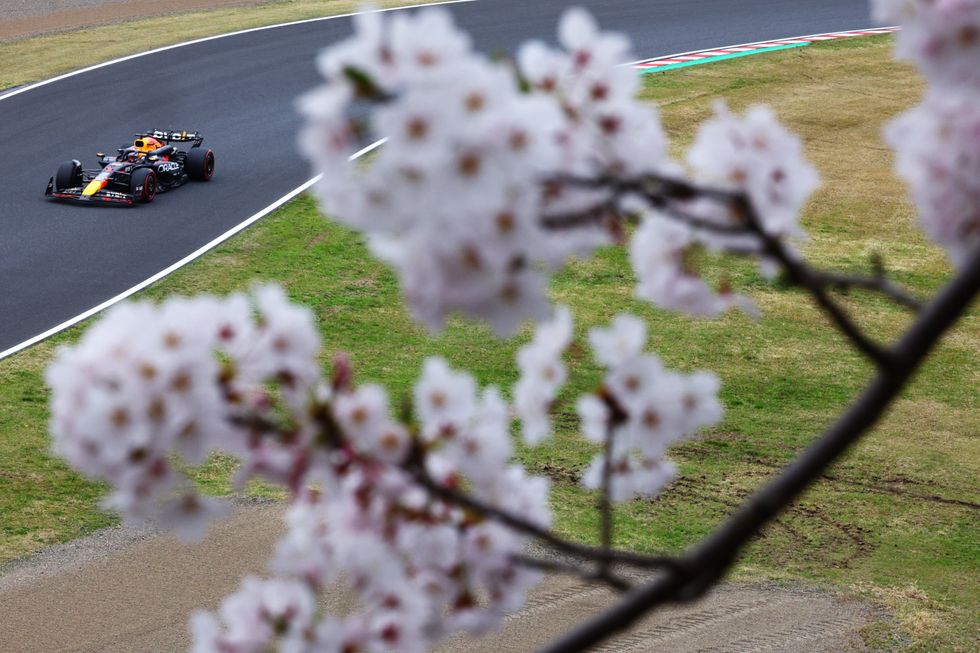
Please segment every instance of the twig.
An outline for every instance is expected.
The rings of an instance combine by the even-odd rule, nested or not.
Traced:
[[[524,566],[556,574],[562,574],[576,576],[588,582],[603,583],[620,592],[625,592],[633,589],[633,584],[608,570],[600,572],[595,572],[567,562],[546,559],[522,555],[512,556],[515,562]]]
[[[560,230],[578,228],[587,226],[600,225],[611,216],[624,220],[615,200],[620,199],[618,195],[614,200],[609,200],[580,212],[546,215],[541,218],[541,227],[551,230]],[[653,204],[656,199],[655,206],[664,214],[684,222],[694,228],[720,235],[736,236],[750,233],[743,224],[724,224],[697,216],[681,209],[675,203],[651,196],[644,197]]]
[[[633,592],[617,605],[542,649],[541,653],[575,653],[586,650],[631,625],[662,603],[697,599],[720,579],[736,558],[740,549],[842,455],[874,425],[900,393],[943,335],[962,315],[980,292],[980,251],[977,251],[958,275],[924,311],[892,351],[892,364],[886,369],[882,369],[845,414],[779,476],[743,504],[742,508],[695,548],[680,559],[677,565],[666,569],[657,579]]]
[[[611,564],[616,563],[643,569],[653,569],[668,568],[675,564],[674,558],[665,556],[652,556],[623,551],[612,550],[607,551],[569,541],[548,530],[508,512],[483,502],[470,495],[456,491],[433,480],[421,465],[416,464],[409,467],[407,471],[419,484],[439,499],[476,512],[485,517],[499,522],[519,532],[532,537],[545,543],[557,550],[581,559],[594,561],[607,560]]]
[[[548,215],[542,217],[541,224],[543,228],[551,230],[561,230],[578,228],[586,226],[598,226],[611,215],[616,215],[618,210],[615,200],[607,200],[583,211]]]
[[[599,560],[597,568],[600,575],[608,573],[609,564],[608,555],[612,548],[613,517],[611,500],[612,466],[612,457],[615,432],[615,427],[612,420],[609,420],[606,430],[601,482],[601,490],[598,502],[601,520],[600,529],[600,545],[605,557]]]
[[[892,354],[869,338],[852,319],[845,310],[834,301],[817,275],[806,263],[798,259],[789,249],[781,239],[769,233],[764,227],[751,201],[745,195],[740,195],[734,202],[734,208],[742,214],[747,224],[759,238],[763,246],[762,253],[771,257],[780,263],[787,275],[789,281],[806,289],[835,325],[852,343],[856,348],[867,356],[881,368],[887,368],[895,363]]]
[[[879,293],[899,304],[917,312],[923,309],[924,304],[899,286],[888,279],[882,274],[867,277],[846,275],[827,271],[815,271],[814,275],[816,280],[826,287],[841,290],[847,290],[853,288],[858,288]]]
[[[661,213],[680,221],[695,229],[725,236],[742,236],[751,234],[744,224],[726,224],[720,223],[694,215],[681,209],[673,202],[666,202],[658,206]]]

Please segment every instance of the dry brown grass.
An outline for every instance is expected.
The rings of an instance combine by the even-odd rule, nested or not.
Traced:
[[[362,0],[279,0],[252,7],[229,8],[158,17],[37,37],[25,40],[0,44],[0,89],[31,83],[102,62],[175,43],[256,27],[356,11],[363,4]],[[373,4],[379,7],[392,7],[419,4],[425,0],[382,0]],[[134,39],[133,34],[140,34],[140,38]]]

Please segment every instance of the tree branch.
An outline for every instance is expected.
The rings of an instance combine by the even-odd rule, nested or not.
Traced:
[[[924,311],[892,351],[892,365],[880,372],[846,413],[780,475],[742,505],[740,509],[700,544],[680,559],[678,565],[665,569],[657,579],[631,593],[616,606],[543,649],[540,653],[570,653],[584,651],[630,626],[657,606],[665,603],[697,599],[722,577],[741,549],[876,423],[900,393],[943,335],[967,309],[980,291],[980,251],[977,251],[958,275]]]
[[[611,498],[611,487],[613,471],[612,464],[613,443],[615,435],[615,429],[612,419],[607,426],[604,450],[605,454],[603,462],[601,481],[601,490],[599,499],[600,523],[600,545],[605,557],[599,560],[598,567],[598,574],[604,574],[608,573],[609,562],[608,555],[612,548],[612,542],[613,520]]]
[[[835,325],[852,343],[857,348],[881,368],[887,368],[895,363],[891,353],[869,338],[852,319],[849,314],[830,297],[819,277],[807,264],[799,259],[785,244],[780,238],[769,233],[764,227],[759,216],[751,202],[745,195],[739,195],[734,201],[734,208],[744,216],[746,223],[759,238],[763,245],[762,254],[770,256],[781,264],[790,282],[806,289]]]
[[[899,286],[888,279],[882,274],[877,274],[873,276],[854,276],[841,274],[828,271],[813,271],[815,279],[825,287],[840,290],[848,290],[852,288],[858,288],[882,294],[898,304],[917,312],[923,310],[924,304]]]
[[[603,175],[591,179],[566,176],[555,179],[555,183],[594,189],[607,188],[613,195],[603,205],[603,215],[624,196],[630,194],[638,195],[667,215],[697,229],[728,235],[754,235],[761,243],[759,254],[773,258],[782,265],[790,282],[807,290],[833,323],[852,343],[856,348],[881,368],[892,364],[888,350],[868,337],[841,306],[828,294],[827,289],[858,287],[882,293],[902,305],[919,311],[921,304],[903,290],[879,274],[874,277],[854,277],[816,270],[796,257],[780,238],[771,234],[765,229],[759,216],[748,197],[742,192],[696,185],[684,180],[655,175],[650,175],[642,178],[625,180]],[[678,202],[687,202],[698,198],[707,199],[734,210],[741,220],[727,225],[693,215],[677,206]],[[596,217],[586,212],[578,216],[554,216],[555,225],[576,226]],[[551,218],[545,218],[545,228],[549,227]]]
[[[435,481],[420,464],[414,464],[406,470],[415,481],[439,499],[473,511],[547,544],[557,550],[580,559],[595,561],[605,561],[609,564],[622,564],[643,569],[669,568],[675,564],[675,558],[664,556],[651,556],[624,551],[611,550],[607,551],[565,540],[551,531],[503,510],[479,500],[472,496],[447,487]]]
[[[633,589],[633,584],[608,570],[600,572],[589,571],[571,563],[522,555],[513,556],[513,561],[527,567],[556,574],[562,574],[575,576],[589,582],[606,584],[618,592],[625,592]]]
[[[624,219],[616,202],[621,197],[617,196],[612,199],[580,212],[545,215],[541,221],[542,228],[553,230],[560,230],[578,228],[588,226],[598,226],[612,215]],[[731,236],[746,235],[750,233],[744,225],[734,224],[724,224],[694,215],[681,209],[674,203],[646,195],[647,200],[652,201],[657,200],[657,208],[662,212],[695,228],[712,233]]]

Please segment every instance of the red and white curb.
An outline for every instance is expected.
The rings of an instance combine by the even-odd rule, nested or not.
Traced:
[[[718,48],[708,49],[670,55],[634,62],[633,66],[639,70],[645,71],[654,70],[668,66],[676,66],[680,64],[689,64],[706,60],[752,53],[756,51],[793,46],[804,46],[815,42],[828,41],[863,36],[889,34],[899,31],[900,27],[895,26],[872,29],[843,31],[743,44]]]

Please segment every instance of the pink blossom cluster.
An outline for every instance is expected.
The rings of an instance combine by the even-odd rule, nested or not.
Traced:
[[[427,359],[414,391],[413,411],[418,424],[412,430],[392,418],[386,393],[379,385],[346,386],[343,381],[313,401],[327,442],[306,447],[297,493],[287,515],[288,531],[277,547],[271,566],[276,578],[269,581],[248,580],[221,607],[218,614],[198,613],[193,623],[198,653],[263,651],[274,645],[285,651],[344,652],[349,651],[413,653],[454,632],[482,633],[523,604],[525,593],[540,578],[538,573],[519,566],[515,560],[527,538],[485,517],[439,498],[413,476],[413,468],[439,486],[451,489],[466,488],[470,496],[484,504],[517,515],[543,529],[549,526],[548,483],[511,463],[510,412],[496,388],[479,389],[470,375],[452,370],[442,358]],[[316,608],[318,595],[328,587],[334,592],[341,583],[355,592],[360,609],[344,618],[322,613]]]
[[[768,107],[754,106],[743,116],[734,115],[724,104],[718,103],[714,117],[701,125],[686,159],[696,178],[718,190],[744,193],[751,203],[759,222],[758,227],[771,237],[798,238],[804,236],[799,220],[800,212],[820,182],[816,169],[805,159],[800,139],[781,125]],[[746,218],[729,203],[700,198],[679,204],[681,209],[697,220],[686,222],[655,208],[640,206],[638,212],[644,217],[630,245],[630,259],[637,278],[636,295],[660,307],[695,315],[714,316],[736,306],[753,315],[757,312],[750,299],[734,293],[725,285],[715,290],[705,281],[693,263],[691,254],[701,249],[759,254],[761,242],[758,234],[749,229],[740,230]],[[767,275],[775,266],[763,257],[760,262]]]
[[[799,222],[800,212],[819,184],[818,172],[805,158],[800,138],[781,125],[771,109],[765,106],[753,106],[741,118],[733,113],[720,101],[715,107],[715,115],[700,126],[687,158],[696,178],[720,188],[744,192],[751,202],[765,232],[776,237],[797,237],[803,235]],[[739,219],[738,215],[725,215],[730,223]]]
[[[524,441],[532,447],[551,436],[551,410],[559,391],[567,379],[567,370],[561,359],[562,354],[572,344],[573,330],[573,321],[570,309],[565,306],[559,306],[552,319],[537,326],[533,340],[518,351],[517,360],[521,375],[514,389],[514,399],[515,409],[522,422]]]
[[[592,16],[585,9],[573,8],[564,13],[558,27],[559,50],[539,41],[529,41],[520,48],[517,59],[519,72],[531,88],[532,93],[548,99],[560,108],[563,119],[558,137],[562,155],[558,167],[548,167],[553,177],[560,173],[589,178],[608,175],[627,178],[662,172],[671,167],[667,158],[667,139],[662,129],[657,110],[650,104],[636,100],[641,78],[626,64],[631,58],[632,45],[625,35],[601,31]],[[558,207],[564,210],[576,205],[588,205],[591,198],[578,196],[565,188],[568,198],[550,188],[548,211]]]
[[[289,303],[280,289],[269,286],[226,298],[171,299],[159,306],[144,302],[115,307],[74,346],[62,349],[46,375],[52,390],[54,448],[79,470],[112,483],[109,504],[129,520],[154,520],[188,538],[202,537],[209,522],[227,511],[222,502],[199,495],[180,469],[201,464],[212,450],[239,458],[238,484],[258,476],[289,488],[294,498],[287,516],[288,532],[276,547],[270,580],[247,579],[215,614],[201,613],[194,617],[195,652],[231,653],[266,651],[271,645],[283,651],[420,651],[451,632],[479,633],[498,624],[505,614],[519,608],[539,574],[514,562],[527,538],[430,490],[423,481],[454,491],[543,529],[549,528],[548,483],[512,463],[511,409],[496,388],[479,388],[470,375],[453,370],[442,358],[428,359],[415,386],[411,420],[393,418],[385,389],[373,383],[352,387],[349,365],[339,362],[329,383],[321,381],[319,338],[309,311]],[[319,596],[327,587],[345,583],[356,593],[360,610],[344,619],[322,613]],[[567,313],[559,321],[571,327]]]
[[[428,358],[414,387],[410,409],[394,416],[386,390],[377,384],[354,385],[347,359],[337,359],[329,381],[321,380],[318,336],[309,311],[289,303],[281,289],[264,285],[251,294],[126,304],[112,310],[74,346],[63,348],[49,370],[55,449],[77,468],[114,486],[109,503],[129,520],[154,520],[188,538],[201,537],[210,521],[227,512],[221,501],[200,496],[180,470],[198,465],[214,450],[239,459],[238,484],[258,476],[284,486],[293,494],[285,533],[272,556],[269,579],[249,578],[214,613],[200,612],[192,620],[195,653],[249,653],[269,650],[338,653],[349,651],[413,653],[455,632],[483,633],[519,607],[540,574],[519,562],[530,532],[550,528],[549,484],[512,461],[511,421],[515,413],[522,419],[525,438],[535,443],[550,435],[550,412],[568,372],[561,359],[573,338],[571,311],[561,306],[516,355],[522,375],[514,390],[514,411],[495,387],[480,388],[471,375],[452,368],[443,358]],[[589,334],[598,361],[608,369],[602,396],[583,397],[579,405],[586,437],[601,442],[610,427],[615,433],[612,496],[616,501],[655,493],[675,472],[664,453],[668,444],[720,419],[716,379],[706,374],[681,375],[664,369],[656,357],[643,353],[646,329],[636,316],[623,315],[608,329]],[[345,587],[356,597],[358,609],[345,616],[330,615],[322,606],[323,593]],[[515,530],[499,515],[513,515],[528,527]],[[595,487],[595,464],[584,479]]]
[[[259,438],[234,423],[234,416],[254,411],[273,412],[281,405],[291,411],[303,405],[320,372],[316,356],[321,342],[309,310],[290,304],[278,286],[258,287],[251,296],[237,295],[221,300],[206,296],[193,299],[174,298],[159,306],[146,302],[119,305],[85,333],[77,346],[61,350],[45,376],[53,392],[51,428],[55,450],[79,470],[112,483],[115,491],[105,501],[128,521],[156,520],[172,526],[191,539],[202,535],[210,517],[223,511],[220,502],[199,496],[178,468],[203,462],[209,451],[220,447],[242,457],[250,468],[277,477],[288,475],[288,445]]]
[[[901,116],[888,125],[885,136],[896,152],[896,170],[908,184],[919,213],[921,226],[929,236],[946,249],[954,263],[961,264],[980,249],[980,94],[961,93],[932,89],[922,104]]]
[[[620,502],[639,496],[654,496],[676,476],[676,467],[665,454],[669,445],[692,435],[699,429],[715,425],[721,420],[723,409],[718,399],[719,381],[712,373],[698,372],[687,375],[666,369],[658,357],[644,352],[647,340],[646,323],[632,314],[620,314],[608,329],[593,329],[590,333],[590,341],[597,361],[607,369],[602,395],[585,395],[578,400],[577,408],[585,437],[596,443],[606,443],[609,438],[610,500]],[[589,488],[601,488],[607,463],[606,453],[596,456],[584,475],[583,484]]]
[[[874,18],[882,23],[901,24],[902,28],[896,38],[896,50],[900,57],[912,60],[920,66],[930,81],[950,87],[967,86],[980,91],[980,0],[872,0]]]
[[[602,229],[544,230],[541,215],[586,210],[607,199],[607,193],[582,191],[547,182],[561,176],[634,175],[660,170],[667,145],[655,109],[636,100],[637,74],[621,64],[628,59],[629,43],[622,35],[602,33],[587,12],[572,9],[562,18],[559,33],[562,50],[532,41],[519,50],[518,69],[470,50],[470,38],[453,24],[450,14],[442,8],[427,8],[415,14],[399,14],[389,19],[377,13],[358,16],[355,35],[321,54],[318,64],[328,83],[302,99],[300,107],[307,120],[300,147],[324,176],[315,189],[326,212],[367,234],[374,253],[397,269],[405,298],[416,317],[435,329],[454,311],[488,320],[500,334],[510,334],[525,318],[544,319],[550,311],[545,293],[548,271],[572,254],[588,252],[608,237]],[[346,160],[360,131],[366,130],[387,142],[369,164],[352,164]],[[351,118],[367,100],[377,104],[364,127]]]
[[[637,278],[636,296],[649,301],[662,308],[703,316],[715,316],[733,307],[738,307],[753,315],[757,312],[755,306],[747,297],[733,293],[730,288],[725,287],[715,290],[705,281],[691,261],[692,253],[716,240],[710,235],[667,217],[656,211],[650,211],[645,215],[630,244],[629,251],[631,263]]]
[[[881,20],[902,20],[903,28],[897,38],[897,54],[916,61],[930,84],[922,103],[890,123],[886,130],[886,138],[896,152],[896,171],[908,184],[919,212],[920,223],[926,234],[946,249],[954,263],[961,264],[980,247],[980,0],[891,1],[877,0],[876,13]]]
[[[700,247],[756,254],[760,249],[757,235],[732,233],[740,224],[730,205],[705,203],[685,207],[703,221],[730,228],[724,238],[714,230],[691,227],[675,217],[661,214],[642,193],[618,193],[615,182],[683,175],[682,167],[667,156],[668,143],[654,105],[636,99],[640,78],[629,65],[631,45],[624,35],[602,32],[585,9],[570,9],[560,18],[557,48],[537,40],[523,44],[514,63],[494,62],[471,50],[469,37],[456,28],[445,9],[430,8],[413,15],[359,17],[354,37],[325,51],[318,63],[328,83],[302,99],[301,110],[308,120],[301,139],[303,151],[324,175],[316,188],[325,211],[367,234],[374,253],[397,269],[407,303],[419,320],[437,329],[454,311],[489,320],[499,334],[511,333],[525,318],[544,319],[549,309],[545,293],[549,271],[573,255],[584,255],[619,232],[602,223],[603,213],[648,215],[631,247],[639,296],[667,309],[712,316],[734,306],[751,309],[751,303],[726,288],[712,290],[688,264],[686,253]],[[818,183],[816,171],[804,158],[799,139],[787,131],[766,108],[756,107],[740,118],[720,105],[716,116],[703,125],[687,160],[700,181],[749,196],[767,234],[779,238],[800,236],[799,212]],[[352,114],[364,115],[367,100],[370,132],[388,141],[368,165],[355,165],[346,160],[360,130]],[[548,429],[544,420],[530,420],[528,436],[532,442]],[[564,227],[560,218],[585,215],[596,217]]]
[[[522,549],[523,538],[495,523],[482,520],[436,500],[394,468],[348,457],[344,464],[317,470],[307,481],[318,478],[321,485],[305,491],[295,499],[287,514],[288,533],[279,543],[270,566],[276,577],[266,581],[248,580],[214,614],[202,612],[194,616],[195,653],[241,653],[269,650],[338,653],[349,651],[413,653],[422,651],[452,632],[482,633],[498,624],[504,615],[521,607],[526,591],[538,581],[540,575],[516,565],[511,557]],[[497,483],[514,494],[505,503],[515,507],[527,505],[531,514],[546,512],[546,486],[506,467]],[[325,612],[317,605],[325,591],[353,593],[358,609],[345,617]]]

